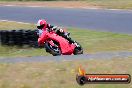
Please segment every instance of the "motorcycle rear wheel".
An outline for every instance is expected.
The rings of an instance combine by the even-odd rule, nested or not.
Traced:
[[[82,46],[78,43],[76,42],[79,46],[80,47],[75,47],[73,54],[76,55],[83,54],[83,50]]]

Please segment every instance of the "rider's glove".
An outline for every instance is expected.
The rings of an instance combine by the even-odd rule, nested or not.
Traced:
[[[60,32],[63,33],[64,33],[64,30],[63,29],[59,29]]]

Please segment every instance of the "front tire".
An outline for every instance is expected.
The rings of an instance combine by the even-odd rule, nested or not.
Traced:
[[[56,47],[49,44],[51,43],[46,42],[44,45],[44,46],[46,50],[46,52],[48,52],[54,56],[60,56],[61,55],[61,51],[59,47]]]

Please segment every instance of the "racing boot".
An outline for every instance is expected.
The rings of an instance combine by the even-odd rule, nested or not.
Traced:
[[[73,44],[77,47],[80,47],[80,45],[75,41]]]
[[[77,47],[81,47],[80,46],[75,40],[73,40],[69,37],[70,33],[66,33],[68,34],[65,34],[64,38],[65,38],[70,42],[68,43],[73,44]]]

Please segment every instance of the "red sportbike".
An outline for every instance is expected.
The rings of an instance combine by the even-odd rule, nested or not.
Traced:
[[[47,32],[49,31],[45,31],[45,40],[44,45],[46,52],[47,52],[53,55],[53,56],[64,55],[70,55],[75,54],[73,55],[83,54],[83,50],[80,44],[76,42],[77,46],[73,44],[70,44],[69,41],[61,36],[57,35],[54,31]]]

